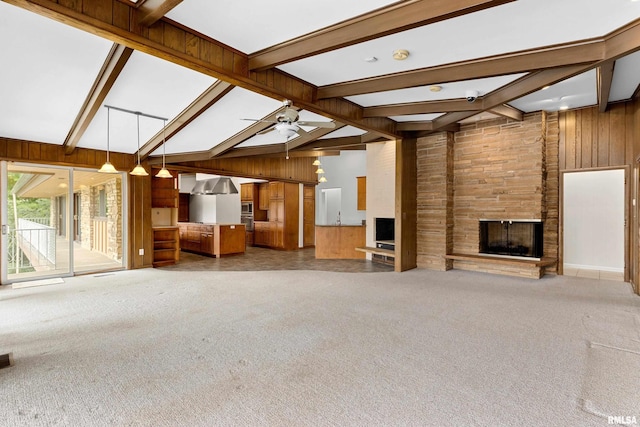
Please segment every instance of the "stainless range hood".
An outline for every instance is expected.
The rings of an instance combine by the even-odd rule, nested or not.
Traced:
[[[234,194],[238,193],[237,189],[230,178],[226,177],[220,177],[204,180],[196,181],[196,183],[190,194],[193,195],[211,195]]]

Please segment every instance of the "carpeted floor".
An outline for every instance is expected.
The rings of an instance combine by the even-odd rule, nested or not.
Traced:
[[[258,272],[190,271],[147,269],[65,279],[63,284],[18,289],[0,288],[0,353],[13,352],[15,365],[0,371],[0,426],[380,426],[609,426],[609,416],[636,417],[640,424],[640,298],[632,294],[630,284],[563,276],[530,280],[459,271],[440,272],[417,270],[401,273],[343,273],[312,271],[262,271]]]

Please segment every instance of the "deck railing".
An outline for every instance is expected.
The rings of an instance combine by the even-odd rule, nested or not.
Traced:
[[[48,269],[55,269],[56,263],[56,229],[46,225],[49,219],[26,219],[20,218],[18,221],[18,229],[9,230],[8,240],[9,269],[18,272],[27,269],[43,270]],[[25,256],[21,256],[16,249],[17,247]]]

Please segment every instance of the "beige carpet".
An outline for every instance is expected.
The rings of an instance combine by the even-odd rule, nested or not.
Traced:
[[[0,353],[13,352],[15,366],[0,370],[0,426],[346,426],[606,426],[609,416],[636,416],[640,423],[640,298],[632,294],[629,284],[571,277],[548,276],[539,281],[457,271],[439,272],[416,270],[404,273],[337,273],[294,271],[231,272],[177,271],[148,269],[66,279],[64,284],[18,289],[0,288]]]

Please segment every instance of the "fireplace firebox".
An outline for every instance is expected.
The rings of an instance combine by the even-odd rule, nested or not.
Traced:
[[[543,224],[541,220],[480,220],[479,225],[480,238],[479,239],[479,253],[484,254],[517,257],[535,258],[540,259],[543,255]]]

